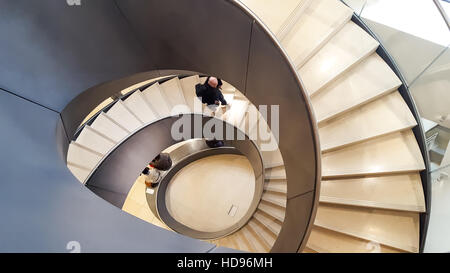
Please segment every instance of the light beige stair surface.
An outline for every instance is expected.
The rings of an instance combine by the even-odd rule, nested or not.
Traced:
[[[322,180],[321,185],[320,202],[348,205],[369,207],[387,209],[421,212],[425,212],[425,203],[423,190],[420,175],[417,173],[394,175],[333,180]]]
[[[274,34],[277,34],[282,28],[286,21],[291,15],[298,5],[302,4],[306,0],[285,0],[281,1],[275,0],[241,0],[251,11],[255,13]]]
[[[276,151],[261,151],[262,156],[265,168],[272,168],[280,166],[283,166],[284,164],[281,153],[279,150],[274,150]]]
[[[286,179],[286,171],[284,166],[279,166],[277,167],[269,168],[265,170],[265,178],[268,179]]]
[[[402,83],[395,74],[385,62],[375,52],[373,54],[344,74],[338,79],[322,90],[316,93],[310,98],[319,124],[338,115],[354,109],[359,106],[374,100],[384,95],[397,89]]]
[[[265,253],[269,251],[270,251],[270,247],[267,246],[264,242],[264,241],[257,232],[253,229],[251,225],[249,225],[242,228],[243,235],[246,237],[247,240],[250,244],[252,248],[256,250],[256,252],[261,253]]]
[[[158,114],[159,118],[161,118],[170,116],[170,114],[171,110],[170,105],[168,105],[165,98],[161,92],[160,85],[157,83],[149,87],[145,90],[142,93],[147,101],[155,112]]]
[[[138,128],[143,125],[131,112],[124,104],[121,100],[120,100],[113,105],[107,112],[110,117],[116,122],[129,131],[132,132]]]
[[[96,152],[84,147],[79,144],[72,142],[69,146],[67,158],[67,162],[72,163],[74,164],[85,168],[91,170],[98,164],[102,158],[102,154],[100,154]]]
[[[224,117],[227,122],[233,125],[239,125],[242,121],[244,117],[249,105],[249,100],[235,99],[229,110],[225,113]]]
[[[279,206],[285,208],[286,206],[286,195],[281,193],[271,192],[268,191],[264,192],[262,196],[262,200]]]
[[[188,111],[188,108],[183,106],[186,106],[186,103],[180,81],[178,77],[177,77],[165,82],[160,85],[161,89],[164,93],[164,95],[163,95],[166,99],[166,101],[172,111],[176,111],[173,113],[183,113]],[[177,107],[177,109],[174,108]]]
[[[335,205],[327,205],[321,204],[318,209],[314,225],[370,241],[374,241],[389,246],[411,252],[418,252],[419,244],[419,214],[411,212],[401,212],[390,210],[371,209],[367,208]]]
[[[285,217],[285,209],[279,206],[277,206],[263,200],[264,201],[260,203],[258,207],[258,209],[271,216],[275,218],[281,222],[283,222]]]
[[[108,116],[108,114],[102,112],[94,121],[91,126],[93,128],[104,135],[107,136],[116,142],[118,142],[125,138],[130,132],[127,131],[127,130],[116,123]]]
[[[372,54],[378,46],[378,42],[358,26],[354,23],[350,21],[315,55],[301,68],[297,70],[304,83],[306,90],[310,95],[313,94],[333,81],[337,77],[365,58]]]
[[[307,248],[313,251],[323,253],[400,253],[405,252],[377,243],[379,242],[370,241],[351,236],[341,233],[315,226],[312,230],[309,238],[307,244]]]
[[[142,123],[147,124],[152,122],[158,119],[158,117],[144,98],[141,92],[140,91],[136,91],[125,100],[124,103],[130,111],[132,111],[135,115]]]
[[[76,142],[90,149],[102,154],[106,154],[115,144],[116,143],[112,140],[102,135],[94,129],[87,125],[84,128],[78,137],[77,136]]]
[[[239,250],[244,251],[250,252],[254,252],[257,251],[253,249],[250,244],[247,240],[243,233],[243,231],[242,229],[235,233],[235,241],[237,245]]]
[[[333,35],[341,29],[350,19],[353,13],[351,9],[347,7],[339,1],[333,0],[313,0],[299,19],[290,31],[282,41],[283,45],[296,66],[300,67],[329,41]]]
[[[287,192],[287,184],[286,180],[266,180],[266,181],[264,184],[264,190],[271,192],[282,193],[286,194]]]
[[[322,156],[322,175],[324,178],[329,177],[338,177],[371,174],[380,174],[419,171],[425,168],[420,149],[414,136],[411,130],[399,132],[367,141],[324,154]]]
[[[415,119],[404,100],[398,92],[395,92],[349,112],[336,118],[323,123],[319,127],[319,133],[322,152],[366,140],[391,133],[411,128],[417,125]]]
[[[187,105],[188,105],[191,110],[195,110],[195,103],[198,102],[200,103],[199,105],[200,107],[198,111],[195,112],[201,112],[201,101],[197,98],[196,94],[196,90],[195,86],[200,83],[200,80],[197,74],[196,76],[187,77],[180,80],[180,84],[182,88],[184,97]]]
[[[71,163],[67,163],[67,165],[70,170],[77,179],[82,183],[84,183],[86,179],[89,175],[91,171],[83,167],[80,167]]]
[[[269,230],[276,236],[278,236],[278,235],[281,230],[282,224],[280,221],[273,217],[269,215],[257,210],[253,216],[254,220],[255,219],[263,225]]]
[[[262,240],[263,244],[264,245],[267,252],[271,249],[274,244],[276,240],[276,236],[271,232],[263,225],[254,219],[251,219],[248,223],[248,227],[251,229],[257,234],[258,238]]]

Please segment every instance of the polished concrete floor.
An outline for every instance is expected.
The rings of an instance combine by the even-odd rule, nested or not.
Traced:
[[[223,230],[232,226],[241,220],[248,210],[254,195],[255,181],[254,171],[246,157],[237,155],[215,155],[198,160],[188,165],[178,172],[171,181],[167,188],[166,199],[166,205],[170,214],[179,222],[193,229],[205,232],[214,232]]]

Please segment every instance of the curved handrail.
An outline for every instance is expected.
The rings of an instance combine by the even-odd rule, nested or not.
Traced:
[[[426,205],[426,212],[421,214],[420,233],[420,247],[419,251],[422,252],[424,248],[429,221],[429,217],[431,208],[431,177],[429,172],[430,166],[430,162],[429,155],[427,151],[425,132],[423,129],[422,121],[416,104],[410,92],[406,81],[400,69],[395,61],[384,46],[381,40],[379,40],[375,34],[357,15],[353,17],[354,22],[367,32],[379,42],[379,47],[377,51],[381,58],[385,61],[398,77],[402,83],[398,90],[412,113],[418,125],[412,129],[413,132],[420,148],[425,165],[425,170],[420,172]]]
[[[437,8],[446,24],[450,31],[450,20],[447,14],[439,1],[440,0],[433,0]]]

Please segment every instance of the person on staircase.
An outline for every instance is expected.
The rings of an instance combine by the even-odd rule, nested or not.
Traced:
[[[169,170],[172,166],[172,161],[169,154],[167,153],[161,153],[150,162],[148,167],[146,167],[142,173],[145,177],[145,182],[146,186],[150,188],[154,188],[157,187],[160,181],[161,177],[163,171],[165,171]]]
[[[223,95],[220,89],[222,85],[221,79],[214,77],[208,77],[204,84],[196,84],[196,95],[201,99],[202,103],[207,105],[214,113],[220,105],[227,106],[228,104]]]

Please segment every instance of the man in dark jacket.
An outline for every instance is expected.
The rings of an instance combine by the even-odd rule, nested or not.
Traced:
[[[227,103],[220,89],[222,82],[220,79],[213,77],[208,77],[205,82],[204,84],[197,84],[196,87],[196,96],[202,99],[202,103],[204,103],[208,105],[220,105],[221,102],[222,106],[228,105],[227,104]]]

